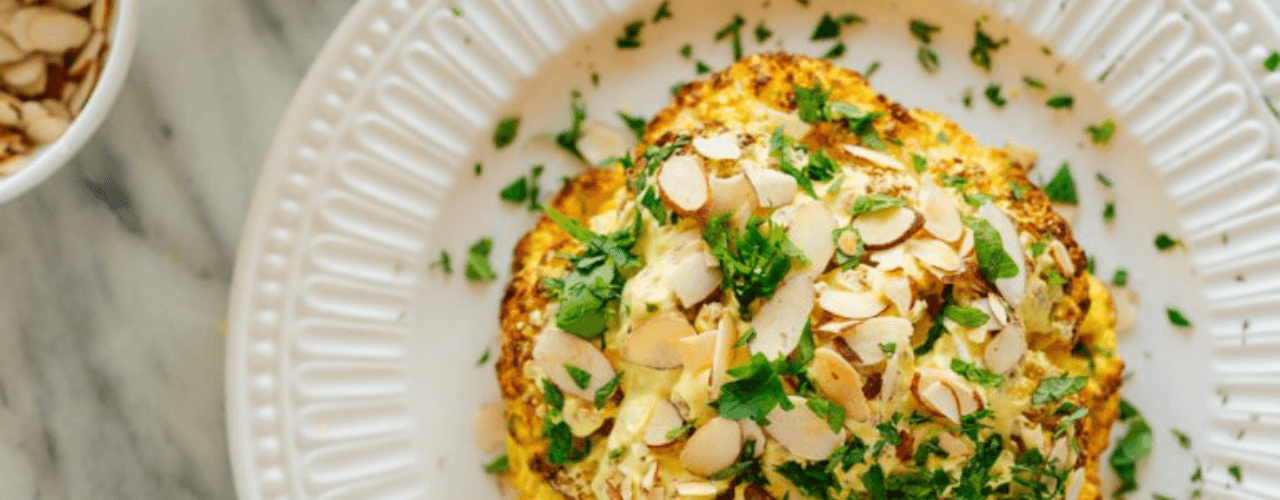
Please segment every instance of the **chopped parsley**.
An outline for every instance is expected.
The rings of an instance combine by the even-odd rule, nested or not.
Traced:
[[[827,51],[822,57],[825,59],[836,59],[844,55],[847,49],[845,43],[841,41],[842,42],[838,42]]]
[[[1166,251],[1175,247],[1183,245],[1181,241],[1172,237],[1169,234],[1161,232],[1154,238],[1154,243],[1157,249],[1161,251]]]
[[[655,24],[663,20],[670,19],[673,17],[670,7],[670,2],[665,0],[657,7],[651,21]]]
[[[1276,72],[1280,67],[1280,52],[1273,51],[1269,56],[1263,63],[1264,68],[1269,72]]]
[[[992,53],[1009,43],[1008,37],[998,41],[993,38],[983,30],[982,21],[975,21],[975,29],[974,44],[970,51],[970,58],[975,65],[987,72],[990,72],[992,68]]]
[[[564,364],[563,367],[575,384],[580,389],[586,389],[590,384],[591,378],[592,378],[590,373],[576,366],[569,364]]]
[[[846,415],[846,411],[845,407],[832,401],[816,395],[812,395],[807,400],[806,405],[816,415],[827,422],[833,433],[838,432],[843,425]]]
[[[586,109],[576,93],[575,94],[570,106],[572,119],[570,128],[559,133],[555,137],[555,143],[562,149],[579,159],[585,160],[582,154],[578,148],[578,142],[583,135],[582,126],[586,118]]]
[[[521,118],[517,116],[513,116],[501,120],[496,127],[493,136],[493,143],[496,149],[503,149],[511,144],[518,135]]]
[[[678,427],[667,432],[665,436],[668,439],[674,441],[682,438],[692,433],[695,429],[696,425],[696,421],[689,421]]]
[[[1022,184],[1011,179],[1008,183],[1011,195],[1014,199],[1020,201],[1024,200],[1027,192],[1031,189],[1031,185]]]
[[[972,363],[966,362],[958,358],[952,358],[950,365],[951,370],[960,375],[967,380],[984,386],[993,387],[998,387],[1002,385],[1003,381],[1003,377],[988,370],[979,367]]]
[[[548,207],[545,211],[548,217],[577,240],[585,247],[582,254],[568,258],[573,268],[562,278],[547,280],[548,286],[556,295],[560,303],[560,307],[556,314],[556,325],[566,332],[588,339],[593,339],[603,334],[615,313],[614,307],[606,307],[619,299],[627,275],[640,267],[640,260],[630,252],[637,239],[641,221],[638,213],[633,224],[615,233],[604,235],[596,234],[575,220]]]
[[[685,43],[680,49],[679,54],[680,52],[681,57],[687,59],[691,57],[693,49],[691,43]]]
[[[1029,76],[1023,76],[1023,82],[1030,88],[1039,89],[1043,89],[1047,88],[1046,84],[1040,79]]]
[[[591,442],[585,439],[580,439],[575,437],[569,427],[565,422],[552,423],[552,419],[548,418],[543,423],[542,433],[548,440],[547,456],[550,463],[556,466],[563,466],[579,462],[587,457],[591,450]]]
[[[936,72],[940,67],[940,60],[938,55],[930,46],[921,46],[917,51],[917,59],[924,70],[930,73]]]
[[[918,173],[923,173],[927,168],[927,160],[925,157],[918,154],[912,154],[912,165],[914,169]]]
[[[740,450],[737,460],[730,466],[708,477],[709,480],[720,481],[738,478],[743,483],[760,485],[765,483],[762,467],[755,456],[755,451],[757,444],[753,439],[748,439]]]
[[[548,379],[544,379],[542,382],[542,386],[544,393],[544,399],[548,405],[556,412],[559,412],[563,408],[565,400],[562,391]]]
[[[1108,145],[1112,139],[1116,130],[1116,125],[1113,119],[1108,119],[1097,125],[1090,125],[1085,129],[1094,144],[1102,146]]]
[[[594,403],[596,408],[603,408],[617,389],[621,381],[624,372],[618,372],[615,376],[599,388],[594,395]]]
[[[520,177],[502,189],[499,194],[500,198],[505,201],[519,204],[528,203],[528,210],[535,211],[539,208],[538,199],[540,190],[539,185],[539,180],[545,168],[541,165],[537,165],[532,168],[530,175]]]
[[[1067,94],[1060,93],[1052,96],[1046,100],[1046,105],[1051,108],[1056,109],[1072,109],[1074,105],[1074,97]]]
[[[1076,186],[1069,164],[1064,162],[1055,173],[1051,179],[1044,187],[1044,192],[1049,199],[1054,202],[1074,205],[1078,204],[1078,200]]]
[[[1185,449],[1191,449],[1191,440],[1189,436],[1183,432],[1175,428],[1170,431],[1175,437],[1181,447]]]
[[[852,14],[845,14],[839,17],[834,17],[829,13],[824,13],[815,28],[810,39],[816,41],[836,39],[840,37],[841,30],[842,26],[863,22],[862,17]]]
[[[483,166],[481,162],[476,162],[473,167],[474,176],[478,178],[482,175],[483,171]]]
[[[897,342],[888,342],[886,343],[880,343],[879,347],[882,353],[887,357],[892,357],[896,353],[897,349]]]
[[[636,20],[624,25],[623,34],[615,38],[615,43],[617,48],[626,50],[639,48],[642,44],[640,36],[645,24],[645,20]]]
[[[1086,376],[1070,376],[1067,372],[1055,377],[1047,377],[1042,380],[1032,394],[1031,403],[1037,406],[1047,405],[1062,399],[1085,388],[1088,382]]]
[[[1236,483],[1241,483],[1243,478],[1241,468],[1239,464],[1233,464],[1228,467],[1228,472],[1232,477]]]
[[[799,118],[806,123],[815,123],[827,120],[829,116],[827,105],[830,92],[824,89],[819,82],[812,87],[794,86]]]
[[[1166,312],[1169,322],[1175,326],[1185,328],[1191,327],[1192,324],[1188,318],[1178,309],[1171,307],[1166,307]]]
[[[873,193],[868,195],[861,195],[856,198],[849,210],[851,215],[856,215],[877,212],[893,208],[906,206],[907,202],[903,199],[882,194]]]
[[[447,276],[452,275],[453,269],[450,255],[446,250],[441,250],[437,259],[428,266],[431,268],[438,268]]]
[[[731,22],[716,33],[714,39],[718,42],[727,38],[731,38],[732,49],[735,61],[740,60],[743,56],[743,50],[741,38],[741,31],[747,21],[739,14],[735,14]]]
[[[737,348],[744,347],[751,343],[758,335],[757,331],[753,328],[748,328],[733,345],[732,348]]]
[[[755,40],[759,43],[763,43],[770,39],[774,34],[772,30],[766,26],[762,20],[755,28],[754,31]]]
[[[624,123],[633,134],[638,142],[643,138],[647,125],[647,120],[641,116],[633,115],[620,111],[619,110],[616,114]]]
[[[505,474],[509,469],[509,460],[508,455],[504,453],[488,464],[484,465],[483,469],[486,473],[496,475]]]
[[[733,420],[752,420],[763,425],[769,423],[765,416],[777,406],[785,410],[791,410],[794,406],[788,398],[778,371],[773,363],[767,360],[763,354],[756,353],[747,364],[728,369],[728,374],[735,379],[722,385],[720,396],[716,399],[716,406],[721,417]]]
[[[491,356],[491,348],[486,348],[481,355],[477,361],[477,366],[481,366],[485,364],[489,360]]]
[[[860,263],[866,252],[865,246],[857,229],[850,225],[838,228],[832,234],[833,240],[836,244],[838,251],[836,255],[836,262],[842,269],[847,270],[852,269]],[[855,242],[854,249],[851,254],[846,253],[840,244],[840,240],[846,233],[851,234]]]
[[[475,282],[484,282],[496,279],[497,276],[489,260],[489,255],[492,249],[493,244],[491,239],[486,237],[479,240],[469,247],[465,271],[465,275],[468,280]]]
[[[984,94],[991,103],[998,108],[1002,108],[1007,105],[1008,101],[1002,94],[1002,87],[998,84],[992,83],[987,86],[984,92]]]
[[[1138,462],[1151,453],[1154,439],[1154,434],[1150,426],[1140,414],[1130,405],[1122,404],[1122,410],[1124,405],[1129,407],[1128,417],[1123,410],[1121,419],[1128,423],[1128,428],[1117,444],[1109,459],[1109,464],[1116,473],[1120,482],[1114,494],[1121,495],[1137,490],[1138,486],[1136,478]]]
[[[721,266],[723,277],[723,288],[732,292],[739,304],[740,310],[745,317],[755,299],[772,297],[778,286],[794,263],[805,263],[803,253],[787,238],[784,229],[772,222],[752,217],[741,232],[734,234],[729,214],[720,214],[707,221],[704,237]]]
[[[989,315],[980,309],[975,307],[964,307],[951,304],[947,304],[943,310],[943,314],[949,319],[965,327],[974,328],[984,325],[989,319]]]
[[[699,60],[695,62],[695,72],[700,75],[708,74],[712,69],[704,62]]]
[[[973,88],[966,88],[962,93],[961,98],[961,102],[965,108],[969,108],[972,106],[973,96]]]
[[[1128,271],[1122,268],[1116,270],[1113,274],[1111,281],[1112,284],[1119,287],[1123,287],[1127,285],[1128,281]]]
[[[872,61],[868,66],[863,72],[864,78],[869,79],[881,68],[881,64],[879,60],[875,61]]]
[[[909,22],[909,29],[913,36],[922,43],[927,44],[931,43],[933,35],[941,31],[941,27],[913,17]]]
[[[1068,281],[1056,268],[1050,268],[1047,272],[1047,283],[1050,288],[1060,288],[1065,285]]]
[[[975,208],[979,208],[986,203],[995,201],[995,197],[986,193],[979,192],[975,193],[963,193],[963,199],[965,203]]]
[[[1065,434],[1072,425],[1076,422],[1087,416],[1089,412],[1088,408],[1078,406],[1070,402],[1063,402],[1055,412],[1055,414],[1065,414],[1060,420],[1054,432],[1054,437],[1058,437]]]
[[[833,498],[830,492],[834,489],[839,490],[839,480],[825,461],[820,461],[803,464],[799,462],[789,460],[775,467],[775,471],[793,484],[802,493],[807,497],[819,500],[829,500]]]
[[[1013,257],[1005,251],[999,232],[986,219],[975,217],[964,217],[963,222],[973,233],[975,249],[978,259],[979,266],[985,276],[989,281],[994,282],[1003,278],[1011,278],[1018,275],[1019,269]]]

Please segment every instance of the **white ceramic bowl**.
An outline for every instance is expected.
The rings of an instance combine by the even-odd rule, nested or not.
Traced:
[[[22,195],[48,178],[63,166],[81,149],[102,123],[120,91],[133,55],[136,40],[138,0],[114,0],[115,7],[109,33],[109,51],[97,84],[81,112],[70,124],[67,130],[54,142],[41,147],[32,154],[27,165],[10,175],[0,178],[0,204],[6,203]]]

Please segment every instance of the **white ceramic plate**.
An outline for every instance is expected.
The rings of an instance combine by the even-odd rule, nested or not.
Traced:
[[[495,267],[506,270],[514,243],[535,219],[497,199],[497,190],[536,163],[547,163],[546,189],[580,168],[548,146],[547,136],[567,126],[570,89],[582,89],[592,115],[610,123],[617,108],[648,115],[667,104],[671,83],[694,78],[694,61],[680,58],[679,46],[692,41],[695,58],[720,68],[731,60],[728,42],[714,43],[711,35],[739,12],[747,19],[746,49],[824,54],[833,44],[810,42],[808,35],[823,12],[861,14],[869,23],[844,30],[848,53],[837,62],[858,69],[882,62],[871,83],[895,100],[947,113],[987,143],[1023,142],[1041,151],[1041,181],[1062,161],[1070,161],[1082,194],[1076,233],[1096,258],[1099,276],[1125,266],[1140,297],[1139,328],[1121,341],[1132,374],[1123,390],[1156,428],[1156,451],[1143,467],[1141,499],[1155,492],[1183,499],[1200,486],[1207,498],[1280,498],[1280,167],[1275,160],[1280,119],[1267,102],[1280,103],[1280,73],[1266,74],[1262,60],[1280,44],[1280,21],[1263,0],[1016,0],[989,2],[922,0],[799,3],[793,0],[672,3],[673,19],[643,28],[641,50],[621,52],[613,44],[625,23],[653,14],[656,3],[627,0],[477,0],[460,4],[460,17],[444,1],[368,0],[360,3],[334,35],[294,100],[266,162],[242,244],[231,305],[227,392],[231,450],[241,499],[380,499],[497,497],[497,490],[479,467],[487,458],[471,444],[472,416],[481,405],[499,398],[491,364],[475,366],[480,353],[497,343],[496,313],[506,277],[482,286],[432,270],[429,265],[442,247],[460,261],[468,245],[484,235],[495,238]],[[975,19],[988,14],[988,30],[1013,42],[996,53],[995,73],[984,75],[967,60]],[[942,72],[927,75],[915,61],[916,44],[906,28],[912,16],[944,26],[935,43],[942,60]],[[513,113],[525,117],[517,145],[496,154],[490,136],[497,120]],[[1072,113],[1045,108],[1046,92],[1026,89],[1021,77],[1034,76],[1077,98]],[[1108,148],[1090,146],[1082,129],[1112,116],[1121,130]],[[981,96],[991,81],[1002,83],[1012,103],[998,111]],[[1184,239],[1185,249],[1161,254],[1151,242],[1162,230]],[[1174,329],[1164,317],[1167,305],[1186,310],[1196,327]],[[751,31],[762,18],[776,34],[765,45],[755,43]],[[1194,442],[1190,451],[1179,449],[1169,428],[1185,430]],[[1116,202],[1117,221],[1104,225],[1099,214],[1106,201]],[[1204,484],[1192,485],[1189,478],[1198,459],[1205,468]],[[965,88],[975,89],[972,109],[960,103]],[[1116,185],[1105,189],[1093,177],[1100,171]],[[1227,471],[1233,463],[1243,472],[1238,485]],[[479,179],[471,174],[476,160],[487,166]]]

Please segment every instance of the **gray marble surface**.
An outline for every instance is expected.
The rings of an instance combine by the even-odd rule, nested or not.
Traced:
[[[0,499],[234,499],[224,431],[222,327],[236,249],[258,172],[276,126],[312,58],[354,0],[143,0],[138,48],[126,86],[101,131],[82,153],[46,184],[0,210],[0,440]]]

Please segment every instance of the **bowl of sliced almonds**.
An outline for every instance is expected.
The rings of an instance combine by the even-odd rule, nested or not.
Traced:
[[[47,179],[78,152],[101,124],[123,83],[133,51],[136,34],[137,0],[0,0],[0,204],[12,200]]]

